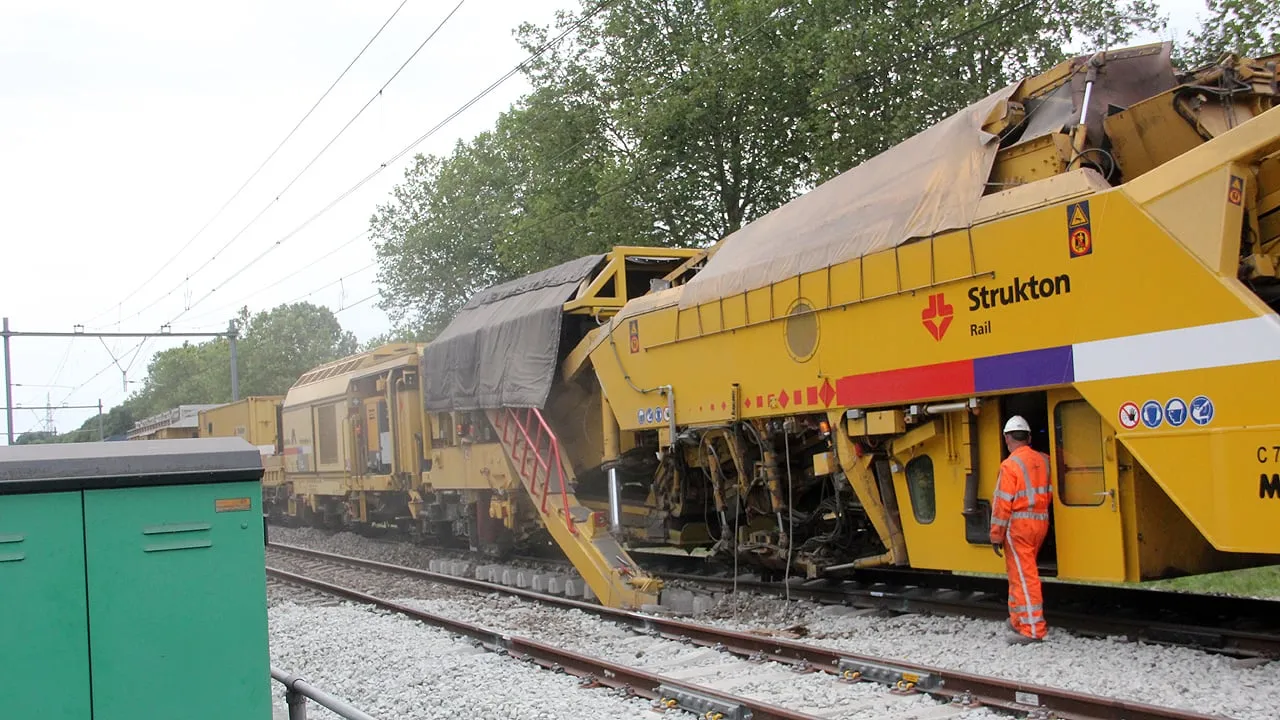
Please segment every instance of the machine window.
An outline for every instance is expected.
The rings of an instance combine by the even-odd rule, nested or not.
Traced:
[[[316,412],[318,429],[318,465],[330,465],[338,462],[338,436],[335,409],[335,405],[326,405],[317,408]]]
[[[914,517],[918,524],[930,524],[936,518],[936,505],[934,471],[932,460],[929,455],[921,455],[909,461],[904,468]]]
[[[1057,465],[1056,481],[1059,498],[1065,505],[1080,506],[1097,506],[1106,502],[1103,454],[1103,436],[1101,419],[1097,412],[1084,400],[1059,403],[1055,409]]]

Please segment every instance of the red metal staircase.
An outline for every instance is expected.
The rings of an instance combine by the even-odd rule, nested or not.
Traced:
[[[532,408],[489,410],[490,420],[497,431],[509,463],[531,498],[550,534],[603,604],[637,610],[642,604],[657,604],[662,582],[643,572],[609,532],[607,520],[580,504],[571,490],[573,478],[572,468],[566,461],[558,439],[539,410]]]

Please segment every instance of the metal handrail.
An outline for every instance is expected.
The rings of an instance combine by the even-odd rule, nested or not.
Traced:
[[[516,409],[506,408],[504,413],[500,412],[499,417],[503,420],[502,437],[506,442],[507,426],[514,425],[519,434],[512,437],[512,447],[521,436],[524,440],[518,471],[524,475],[530,449],[534,456],[534,465],[529,477],[531,496],[538,501],[538,468],[546,471],[541,497],[541,513],[548,514],[547,502],[553,473],[557,478],[561,493],[566,526],[572,534],[577,534],[576,524],[570,511],[566,479],[558,439],[538,410],[534,408],[524,408],[526,418],[522,420]],[[532,438],[525,426],[533,419],[537,419],[536,433]],[[549,458],[543,459],[541,445],[547,440]],[[513,453],[512,462],[516,460]]]
[[[355,708],[343,700],[312,686],[301,678],[271,666],[271,678],[285,685],[286,691],[285,697],[288,708],[289,720],[306,720],[306,702],[308,698],[348,720],[377,720],[376,718]]]

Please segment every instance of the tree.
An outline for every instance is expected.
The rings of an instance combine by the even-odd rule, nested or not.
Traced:
[[[1179,48],[1178,64],[1185,69],[1196,68],[1217,61],[1223,54],[1232,53],[1247,57],[1254,57],[1280,52],[1280,13],[1273,0],[1206,0],[1207,18],[1203,19],[1199,28],[1191,33],[1184,47]]]
[[[238,340],[237,361],[241,396],[283,394],[305,371],[355,352],[357,345],[354,335],[342,329],[334,314],[326,308],[303,302],[280,306],[251,316],[246,307],[240,311],[238,324],[244,335]],[[143,388],[126,402],[130,422],[184,404],[222,403],[231,401],[229,340],[218,338],[196,344],[189,343],[157,353],[149,363]]]
[[[378,277],[385,290],[382,305],[398,328],[415,326],[434,336],[474,291],[512,275],[498,260],[494,242],[511,201],[503,198],[506,166],[490,151],[493,135],[485,133],[469,144],[459,144],[448,160],[419,156],[416,163],[406,171],[406,182],[393,188],[393,202],[380,207],[371,220],[371,230],[380,264]]]
[[[315,367],[357,352],[356,336],[342,328],[335,315],[328,308],[304,302],[282,305],[255,315],[245,323],[244,339],[239,348],[240,388],[242,396],[284,394],[302,374]]]
[[[46,431],[29,431],[17,435],[14,440],[14,445],[43,444],[57,442],[58,433]]]
[[[399,343],[425,343],[431,341],[431,336],[424,330],[417,330],[397,328],[372,337],[359,345],[358,352],[367,352],[388,344]]]
[[[851,18],[840,3],[811,3],[804,24],[828,28],[805,39],[825,50],[808,52],[799,62],[822,62],[821,74],[807,101],[810,110],[802,122],[809,126],[812,181],[818,184],[865,161],[1003,87],[1044,70],[1069,57],[1063,48],[1078,40],[1086,53],[1126,43],[1137,29],[1160,31],[1166,23],[1150,0],[1054,0],[1036,3],[1003,1],[939,0],[928,3],[858,3]],[[1080,28],[1091,29],[1081,37]]]

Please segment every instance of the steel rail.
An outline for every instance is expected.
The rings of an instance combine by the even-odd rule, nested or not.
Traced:
[[[1265,599],[1047,580],[1043,585],[1045,615],[1050,625],[1089,635],[1116,636],[1170,646],[1187,647],[1242,658],[1280,658],[1280,601]],[[1001,620],[1007,617],[1006,578],[958,575],[936,571],[873,568],[857,570],[854,576],[820,578],[790,585],[762,580],[738,579],[737,588],[780,596],[785,594],[822,603],[848,605],[909,613],[927,612]],[[654,577],[720,587],[735,586],[734,578],[653,568]],[[687,565],[693,558],[659,554],[637,560],[644,566]],[[564,564],[558,557],[530,556],[519,558],[531,562]]]
[[[490,593],[495,591],[552,605],[576,609],[630,625],[669,639],[684,639],[700,645],[722,649],[740,655],[795,665],[801,669],[839,674],[846,679],[873,681],[888,684],[896,689],[931,694],[956,702],[979,704],[1008,711],[1025,712],[1037,710],[1053,712],[1063,720],[1216,720],[1215,716],[1089,694],[840,651],[781,638],[756,635],[610,607],[462,577],[271,542],[268,547],[295,554]],[[511,635],[480,629],[495,642]],[[461,627],[473,627],[442,617],[440,623]],[[411,615],[419,612],[406,607]],[[270,568],[269,572],[284,573]]]
[[[1185,647],[1239,658],[1280,659],[1280,600],[1214,595],[1140,588],[1047,581],[1043,585],[1045,611],[1048,624],[1085,635],[1117,637],[1177,647]],[[854,577],[817,579],[789,585],[762,580],[738,579],[737,588],[780,596],[784,594],[817,602],[906,613],[926,612],[999,620],[1007,618],[1006,579],[999,577],[957,575],[934,571],[890,569],[862,569]],[[655,578],[726,587],[734,585],[733,578],[652,568]],[[573,568],[567,561],[559,557],[532,555],[512,559]],[[691,560],[682,556],[661,555],[646,557],[638,562],[649,567],[673,560]],[[376,542],[395,545],[399,540],[371,538]]]
[[[486,649],[503,652],[517,659],[527,659],[547,669],[564,672],[585,679],[584,686],[606,686],[667,703],[667,707],[679,707],[701,713],[718,712],[724,717],[733,717],[735,708],[750,709],[752,720],[823,720],[818,717],[773,706],[756,699],[741,697],[563,649],[548,644],[423,611],[389,600],[312,578],[268,567],[266,572],[274,578],[356,601],[395,611],[406,616],[479,641]]]
[[[1109,616],[1097,598],[1094,612],[1066,609],[1072,605],[1081,605],[1080,600],[1070,601],[1053,582],[1044,585],[1046,619],[1049,624],[1088,634],[1099,634],[1213,651],[1243,657],[1280,657],[1280,634],[1161,619],[1157,616],[1175,614],[1179,609],[1159,601],[1165,596],[1179,593],[1160,592],[1136,606],[1116,606],[1141,613],[1124,617]],[[803,597],[817,602],[851,604],[903,612],[931,611],[947,614],[998,619],[1007,617],[1007,605],[1002,596],[996,596],[993,586],[982,590],[975,584],[963,588],[929,587],[869,582],[820,586],[792,585],[789,591],[792,597]],[[733,586],[734,579],[669,572],[658,577],[721,587]],[[780,595],[785,591],[778,583],[739,579],[738,588]],[[1235,620],[1229,609],[1236,598],[1221,598],[1224,609],[1220,617]],[[1280,616],[1280,602],[1243,599],[1251,605],[1270,602],[1277,606],[1273,612]],[[1196,596],[1200,605],[1218,599],[1214,596]],[[1181,610],[1189,616],[1203,618],[1207,613]]]

